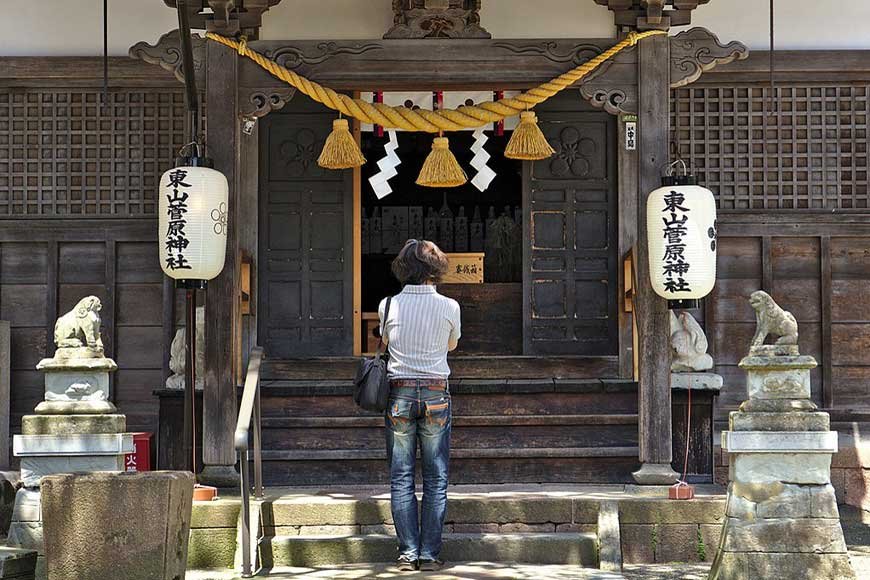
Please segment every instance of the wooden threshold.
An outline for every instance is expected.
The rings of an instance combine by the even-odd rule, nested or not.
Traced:
[[[463,427],[565,426],[612,425],[631,425],[637,423],[638,414],[625,414],[565,415],[475,415],[471,416],[455,415],[453,419],[453,425]],[[368,416],[336,417],[264,417],[262,421],[264,428],[272,429],[297,428],[380,428],[384,426],[384,418],[380,416]]]
[[[456,448],[450,450],[451,459],[499,459],[534,458],[637,458],[638,448],[634,446],[626,447],[576,447],[554,448],[488,448],[484,449]],[[386,451],[382,449],[358,449],[354,450],[336,449],[326,450],[263,450],[263,461],[299,461],[378,460],[386,458]]]

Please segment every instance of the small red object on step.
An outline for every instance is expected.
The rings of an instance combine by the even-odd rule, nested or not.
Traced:
[[[694,498],[694,486],[692,486],[683,481],[681,481],[669,488],[669,498],[673,500],[689,500]]]
[[[212,501],[217,499],[217,488],[210,486],[197,484],[194,486],[193,499],[195,501]]]

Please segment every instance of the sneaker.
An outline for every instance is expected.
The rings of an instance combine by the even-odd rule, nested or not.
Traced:
[[[409,557],[404,556],[400,556],[397,560],[396,564],[398,571],[416,571],[418,568],[418,561]]]
[[[428,559],[420,559],[419,562],[419,571],[438,571],[442,569],[444,565],[443,561],[439,559],[432,560]]]

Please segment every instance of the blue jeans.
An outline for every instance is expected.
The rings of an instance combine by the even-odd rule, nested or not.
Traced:
[[[392,387],[386,418],[387,453],[391,477],[391,510],[398,538],[400,555],[412,560],[420,559],[437,560],[442,548],[442,530],[446,512],[451,423],[451,400],[448,390],[430,388],[425,379],[420,379],[415,387]],[[418,525],[418,509],[415,491],[415,471],[417,440],[420,444],[423,482],[422,519]]]

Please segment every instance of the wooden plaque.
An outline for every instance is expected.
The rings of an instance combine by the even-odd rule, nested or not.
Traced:
[[[443,280],[443,283],[452,283],[481,284],[484,280],[484,253],[448,253],[449,265],[448,271]]]

